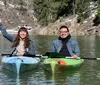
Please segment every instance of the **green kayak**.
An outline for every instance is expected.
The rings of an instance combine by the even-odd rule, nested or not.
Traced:
[[[52,73],[57,72],[66,71],[68,69],[74,69],[72,68],[76,69],[74,68],[79,68],[82,64],[84,61],[83,59],[74,59],[70,58],[72,59],[66,58],[48,58],[44,59],[44,63],[43,61],[44,67],[45,69],[52,72]]]

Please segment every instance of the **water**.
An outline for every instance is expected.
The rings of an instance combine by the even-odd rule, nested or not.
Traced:
[[[85,61],[80,69],[67,71],[62,73],[56,73],[53,75],[49,72],[48,72],[43,69],[43,65],[42,61],[43,61],[42,59],[40,65],[36,70],[32,70],[27,72],[22,73],[18,76],[15,75],[17,74],[8,71],[4,69],[2,69],[2,64],[0,64],[0,85],[100,85],[100,61],[94,60],[85,60]],[[84,57],[100,57],[100,37],[94,36],[81,36],[77,37],[73,37],[73,38],[78,40],[81,52],[81,56]],[[35,35],[31,36],[31,38],[33,41],[38,54],[39,53],[42,54],[48,51],[49,51],[52,40],[56,39],[58,37],[54,36],[34,36]],[[12,44],[1,36],[3,35],[0,35],[0,52],[4,51],[5,50],[10,50],[8,49],[11,45]],[[3,57],[0,57],[0,61],[2,58]]]

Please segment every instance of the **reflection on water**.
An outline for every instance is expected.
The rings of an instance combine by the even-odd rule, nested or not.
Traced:
[[[37,53],[47,53],[45,52],[49,51],[50,47],[51,44],[54,39],[56,39],[56,36],[51,36],[53,37],[49,36],[41,36],[37,35],[39,36],[31,36],[32,41],[33,40],[35,47],[37,51]]]
[[[80,37],[78,38],[79,44],[80,45],[81,53],[82,56],[88,56],[88,57],[96,57],[96,36],[84,36],[81,39]],[[85,52],[85,53],[84,52]],[[84,54],[83,54],[84,53]]]
[[[19,76],[15,76],[17,75],[13,73],[2,69],[2,65],[0,61],[0,85],[99,85],[100,83],[100,61],[92,60],[85,60],[85,61],[80,69],[73,71],[75,70],[71,70],[64,72],[60,73],[56,73],[53,75],[51,75],[51,73],[44,70],[43,68],[43,64],[42,61],[43,61],[42,59],[39,68],[35,70],[30,71],[23,73],[22,72]],[[94,36],[80,36],[78,37],[72,37],[76,39],[77,39],[80,47],[81,52],[81,56],[84,57],[100,57],[100,37]],[[57,38],[57,36],[31,36],[32,41],[33,40],[35,47],[37,51],[37,53],[41,53],[42,54],[50,50],[50,46],[53,40]],[[1,52],[5,50],[10,50],[8,49],[11,45],[12,44],[1,36],[3,35],[0,35],[0,41],[1,39],[0,46],[0,52]],[[1,57],[0,57],[1,60],[3,58]]]
[[[3,69],[2,70],[0,76],[2,76],[2,78],[0,78],[0,85],[79,85],[80,81],[80,73],[79,69],[77,72],[77,70],[69,71],[64,71],[63,73],[59,72],[58,74],[58,72],[52,75],[51,73],[47,71],[42,68],[42,63],[41,62],[41,66],[40,66],[41,68],[39,68],[38,69],[27,72],[21,73],[20,75],[16,75],[16,73],[11,73],[13,72]]]
[[[80,85],[80,73],[78,69],[78,71],[74,70],[72,71],[65,71],[62,73],[63,72],[53,74],[52,76],[49,72],[45,71],[46,78],[47,80],[51,80],[52,81],[52,85]]]
[[[20,85],[20,81],[19,76],[18,74],[16,80],[16,85]]]
[[[34,85],[35,84],[35,85],[39,85],[39,84],[36,84],[36,82],[39,83],[39,82],[37,82],[38,81],[38,76],[40,73],[38,72],[38,69],[37,70],[32,70],[28,72],[21,73],[20,75],[16,75],[16,73],[13,73],[13,72],[4,69],[2,70],[2,74],[0,76],[3,76],[3,78],[2,79],[0,79],[1,80],[0,85],[8,85],[9,84],[9,85]],[[3,83],[6,82],[7,84]],[[35,82],[32,84],[32,82]],[[38,74],[38,75],[37,74]]]

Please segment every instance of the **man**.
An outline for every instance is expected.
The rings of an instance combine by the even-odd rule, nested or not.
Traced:
[[[61,26],[59,29],[59,36],[57,40],[54,40],[51,46],[50,52],[56,52],[62,55],[63,56],[67,57],[71,57],[75,58],[80,57],[80,52],[78,44],[79,43],[75,40],[71,39],[71,34],[70,36],[69,30],[67,26]]]

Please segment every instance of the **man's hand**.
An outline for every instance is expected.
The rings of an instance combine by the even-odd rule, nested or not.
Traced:
[[[74,58],[78,58],[78,56],[76,55],[71,56]]]

